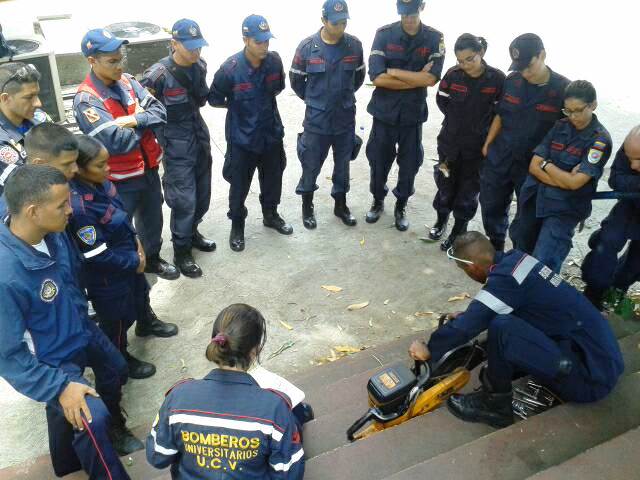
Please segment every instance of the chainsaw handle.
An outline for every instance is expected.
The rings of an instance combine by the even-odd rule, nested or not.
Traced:
[[[347,430],[347,437],[350,442],[353,442],[355,439],[355,434],[367,424],[371,420],[374,418],[373,412],[371,408]]]

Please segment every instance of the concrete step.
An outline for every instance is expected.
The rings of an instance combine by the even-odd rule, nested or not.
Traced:
[[[635,428],[611,440],[586,451],[560,465],[550,468],[530,477],[529,480],[592,480],[615,479],[631,479],[640,477],[638,470],[638,459],[640,455],[640,428]]]
[[[421,462],[394,475],[389,476],[387,480],[412,480],[434,476],[441,480],[469,478],[471,471],[475,480],[519,480],[564,462],[582,452],[636,428],[640,423],[640,404],[637,400],[640,393],[640,373],[633,373],[624,377],[610,396],[598,403],[587,405],[568,404],[559,406],[544,413],[504,429],[497,431],[431,459]]]

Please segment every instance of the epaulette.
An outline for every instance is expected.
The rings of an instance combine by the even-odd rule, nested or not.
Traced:
[[[161,62],[157,62],[148,69],[145,74],[150,81],[154,83],[166,72],[166,65]]]
[[[92,99],[94,101],[98,100],[99,102],[99,98],[92,94],[88,92],[84,91],[77,93],[76,99],[77,97],[77,103],[86,103],[91,104]]]
[[[292,406],[291,401],[287,395],[280,391],[273,389],[268,388],[263,390],[268,391],[274,394],[278,397],[285,402],[289,409],[292,409]]]
[[[72,191],[69,199],[72,210],[77,213],[79,212],[86,213],[83,196],[77,192]]]
[[[509,80],[514,78],[515,77],[522,77],[520,72],[516,71],[513,71],[509,73],[506,78],[509,79]]]
[[[376,33],[392,29],[398,22],[396,22],[394,23],[388,24],[381,27],[376,30]]]
[[[183,379],[177,382],[166,391],[165,396],[165,397],[169,395],[175,388],[181,385],[192,381],[196,379],[193,378],[185,378],[187,379]]]

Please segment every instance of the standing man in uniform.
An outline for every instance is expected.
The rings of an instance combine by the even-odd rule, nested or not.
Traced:
[[[586,284],[584,294],[598,309],[603,310],[603,297],[607,289],[613,287],[625,293],[631,285],[640,278],[640,197],[635,199],[619,199],[606,218],[602,221],[600,229],[593,234],[589,240],[590,251],[582,262],[582,278]],[[617,192],[640,195],[640,126],[636,126],[628,134],[622,147],[618,150],[612,166],[609,178],[609,186]],[[629,245],[623,256],[618,260],[618,255],[624,248],[628,241]]]
[[[608,395],[616,384],[624,369],[623,358],[617,341],[606,319],[579,292],[537,259],[517,250],[506,253],[496,251],[488,239],[478,232],[468,232],[458,237],[447,254],[469,277],[484,285],[464,312],[459,314],[432,334],[427,344],[417,341],[410,346],[410,354],[416,360],[438,362],[446,352],[471,340],[487,330],[487,367],[480,374],[482,390],[465,395],[457,394],[448,399],[448,408],[456,416],[466,421],[486,423],[497,428],[505,427],[513,423],[512,396],[512,381],[516,375],[529,374],[560,397],[563,401],[585,403],[598,401]]]
[[[334,160],[332,195],[335,201],[334,213],[346,226],[355,226],[357,222],[346,204],[346,195],[349,190],[349,168],[355,146],[355,119],[356,107],[355,92],[362,86],[365,76],[365,67],[361,42],[355,37],[345,33],[349,15],[347,3],[343,0],[326,0],[322,9],[322,27],[320,31],[302,41],[297,49],[290,72],[291,85],[296,94],[305,101],[306,107],[303,133],[299,135],[297,149],[302,168],[302,175],[295,192],[302,196],[302,213],[304,226],[309,229],[316,229],[313,201],[314,191],[318,189],[317,178],[331,146]]]
[[[162,150],[152,130],[166,124],[166,108],[129,74],[123,74],[121,46],[129,41],[116,38],[105,29],[95,29],[88,32],[82,40],[81,48],[91,67],[91,71],[80,86],[73,102],[75,118],[82,132],[99,140],[109,150],[110,180],[116,185],[127,212],[133,219],[147,256],[146,273],[152,273],[168,280],[177,279],[180,274],[178,270],[159,256],[162,243],[162,194],[158,168],[162,155]]]
[[[43,106],[39,98],[39,86],[40,74],[33,65],[19,62],[10,62],[0,66],[0,196],[2,194],[6,180],[16,167],[24,164],[27,156],[24,147],[24,136],[32,126],[49,120],[46,113],[39,108]]]
[[[545,64],[546,54],[542,40],[537,34],[527,33],[516,38],[511,44],[509,50],[512,61],[510,68],[513,72],[506,79],[502,96],[482,150],[486,160],[481,173],[480,201],[484,230],[497,251],[503,251],[509,222],[508,215],[513,193],[519,196],[521,187],[526,178],[533,152],[556,121],[561,119],[565,90],[570,81],[553,71]]]
[[[269,40],[273,37],[267,19],[258,15],[251,15],[243,21],[242,32],[245,48],[225,61],[215,75],[209,92],[209,103],[215,107],[227,108],[226,127],[227,151],[222,175],[230,184],[228,217],[233,221],[229,241],[231,250],[239,252],[245,249],[244,229],[247,212],[245,202],[255,170],[258,169],[260,185],[260,201],[262,208],[264,225],[284,235],[291,235],[294,229],[278,214],[277,207],[281,201],[282,177],[287,162],[283,144],[284,129],[277,106],[276,96],[285,88],[285,76],[280,56],[275,52],[269,52]]]
[[[399,169],[397,184],[393,192],[397,199],[394,212],[396,229],[406,231],[410,225],[404,214],[408,199],[414,192],[414,180],[423,162],[422,127],[428,116],[426,99],[428,87],[434,86],[440,78],[444,62],[445,46],[442,33],[421,23],[420,15],[426,4],[421,0],[397,0],[397,10],[402,20],[380,28],[376,34],[369,59],[369,75],[375,87],[368,109],[374,120],[366,151],[370,166],[370,190],[373,196],[373,203],[365,218],[368,223],[376,223],[384,210],[384,199],[388,191],[386,183],[393,162],[397,159]]]
[[[76,252],[64,230],[71,212],[67,180],[61,172],[51,166],[27,165],[16,170],[7,185],[5,193],[10,215],[0,226],[0,371],[0,375],[19,392],[35,401],[47,403],[47,416],[52,459],[57,474],[64,475],[81,467],[93,478],[119,480],[130,479],[118,457],[144,447],[128,430],[120,406],[122,385],[126,383],[127,365],[123,358],[88,316],[86,299],[76,283]],[[82,373],[88,365],[95,372],[96,388],[91,388]],[[64,415],[68,425],[59,419]]]
[[[194,20],[180,19],[172,26],[172,54],[152,66],[145,74],[141,82],[167,109],[167,123],[156,131],[162,133],[157,137],[164,149],[163,163],[164,167],[163,187],[166,201],[171,209],[171,228],[174,251],[174,263],[183,275],[193,278],[200,277],[203,272],[192,256],[192,248],[205,252],[214,252],[216,244],[202,235],[197,228],[209,208],[211,193],[211,176],[212,160],[209,131],[200,113],[200,108],[206,104],[209,90],[206,80],[207,64],[200,56],[201,48],[208,45],[203,37],[199,26]]]

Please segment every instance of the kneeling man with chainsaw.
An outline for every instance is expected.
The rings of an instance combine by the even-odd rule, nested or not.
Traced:
[[[498,429],[513,424],[512,397],[512,379],[529,374],[564,401],[587,403],[600,400],[612,390],[624,369],[623,359],[616,339],[605,317],[581,294],[546,266],[534,258],[520,251],[496,252],[490,241],[479,232],[469,232],[458,237],[447,254],[472,280],[485,284],[465,311],[457,315],[433,333],[427,343],[416,341],[411,345],[409,352],[414,359],[434,363],[454,347],[464,344],[487,330],[487,366],[481,372],[482,389],[466,395],[457,394],[450,397],[447,404],[450,411],[462,420],[485,423]]]

